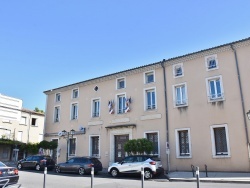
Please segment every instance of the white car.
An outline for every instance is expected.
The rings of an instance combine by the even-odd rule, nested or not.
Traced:
[[[108,169],[108,173],[112,175],[114,177],[116,177],[121,174],[139,174],[141,173],[141,169],[143,166],[144,170],[144,177],[145,179],[149,179],[156,175],[163,173],[164,169],[162,167],[161,161],[156,157],[155,157],[148,155],[135,155],[131,156],[128,156],[123,159],[122,162],[117,162],[112,164]]]

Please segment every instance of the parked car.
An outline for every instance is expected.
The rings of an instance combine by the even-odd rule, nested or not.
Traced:
[[[160,159],[156,157],[148,155],[134,155],[132,156],[128,156],[123,159],[122,162],[117,162],[112,164],[108,169],[108,173],[112,175],[113,177],[117,177],[118,175],[125,174],[139,174],[141,173],[141,169],[143,166],[144,170],[144,177],[145,179],[149,179],[156,175],[163,173],[164,169],[163,170],[162,165]]]
[[[86,174],[90,174],[91,172],[92,167],[94,167],[94,173],[96,174],[103,169],[102,164],[97,158],[93,157],[74,157],[70,159],[66,162],[57,164],[56,163],[55,170],[57,173],[64,172],[68,172],[77,173],[81,175]]]
[[[46,168],[47,166],[48,170],[53,170],[55,166],[55,162],[50,156],[46,155],[31,155],[33,156],[29,156],[26,158],[18,161],[17,166],[18,170],[23,169],[25,168],[34,169],[38,171],[44,169],[45,166]]]
[[[4,187],[8,185],[17,184],[19,179],[18,170],[17,168],[13,167],[9,167],[2,162],[0,160],[0,187]]]

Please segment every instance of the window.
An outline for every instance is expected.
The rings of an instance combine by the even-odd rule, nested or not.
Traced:
[[[58,102],[62,101],[61,100],[61,94],[60,93],[56,93],[55,97],[55,101]]]
[[[174,95],[173,93],[174,99],[174,104],[176,107],[187,106],[187,90],[186,83],[182,83],[184,84],[181,84],[173,86],[173,87]]]
[[[126,100],[125,95],[118,95],[117,98],[118,104],[117,102],[118,107],[117,105],[118,111],[117,109],[118,114],[120,114],[125,113],[126,105]]]
[[[145,101],[146,103],[146,110],[149,110],[156,109],[156,98],[155,89],[153,88],[154,89],[149,89],[145,90],[145,93],[146,97],[145,95],[146,101]]]
[[[36,118],[32,118],[31,123],[32,126],[37,126],[36,123],[37,123],[37,119]]]
[[[145,81],[146,85],[147,83],[151,83],[155,81],[154,78],[154,71],[150,71],[150,72],[145,73]]]
[[[9,155],[10,152],[8,147],[1,146],[3,147],[2,152],[2,157],[0,158],[7,159],[8,159]]]
[[[224,98],[223,88],[222,81],[222,77],[220,76],[216,77],[209,78],[205,79],[208,81],[206,81],[207,87],[207,93],[209,101],[212,102],[218,100],[223,100]]]
[[[90,155],[94,157],[100,157],[100,150],[99,148],[100,144],[99,146],[100,141],[99,136],[91,136],[90,139],[90,145],[91,143],[90,150]]]
[[[74,120],[78,118],[78,105],[79,104],[76,103],[72,104],[71,109],[71,120]]]
[[[119,78],[121,79],[117,79],[117,89],[121,89],[125,88],[125,79],[123,78]]]
[[[69,138],[69,156],[75,156],[76,154],[76,139],[75,138],[71,138],[70,140]]]
[[[179,77],[183,76],[183,64],[182,63],[180,64],[173,65],[173,71],[174,77]]]
[[[60,120],[60,108],[58,105],[56,108],[55,106],[54,113],[54,122],[59,122]]]
[[[43,142],[43,134],[39,134],[38,139],[39,144],[42,140]]]
[[[26,125],[26,117],[22,116],[20,122],[20,124],[25,125]]]
[[[206,66],[207,70],[211,70],[218,69],[218,64],[217,55],[212,55],[210,56],[206,56],[205,59]]]
[[[153,150],[151,154],[155,155],[159,155],[159,146],[158,137],[158,133],[156,132],[149,132],[151,133],[146,133],[146,137],[149,141],[153,142]]]
[[[92,113],[92,117],[99,117],[100,115],[100,100],[99,99],[95,99],[94,101],[93,99],[93,105],[92,103],[93,107],[92,105],[93,112]]]
[[[73,89],[72,92],[72,98],[78,98],[79,93],[78,90],[79,89]]]
[[[212,149],[213,156],[216,158],[217,157],[226,157],[230,156],[229,142],[228,133],[228,128],[226,124],[222,125],[214,125],[210,127],[211,131]]]
[[[23,132],[22,131],[18,131],[17,140],[21,142],[22,142]]]
[[[176,138],[176,154],[177,158],[191,158],[191,146],[190,133],[190,129],[188,128],[184,129],[177,129],[175,130]]]

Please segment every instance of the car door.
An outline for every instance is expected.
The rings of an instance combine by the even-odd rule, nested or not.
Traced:
[[[74,158],[71,159],[64,163],[61,163],[60,168],[62,172],[71,172],[71,165],[73,164],[74,160]]]
[[[133,156],[127,156],[129,157],[125,157],[124,160],[123,159],[120,165],[119,170],[121,173],[131,173],[131,166],[133,162],[134,158]]]
[[[141,171],[141,167],[142,167],[144,162],[144,158],[141,156],[134,156],[133,161],[133,163],[132,161],[130,168],[131,166],[131,171],[134,173],[136,173]]]
[[[28,157],[23,160],[25,161],[22,161],[22,166],[25,168],[30,168],[32,160],[32,156],[28,156]]]

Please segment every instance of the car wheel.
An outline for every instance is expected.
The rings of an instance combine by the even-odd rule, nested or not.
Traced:
[[[17,164],[18,171],[19,170],[23,169],[22,168],[22,164],[21,163]]]
[[[114,168],[111,169],[111,174],[113,177],[117,177],[119,174],[119,173],[118,169]]]
[[[41,170],[41,167],[38,163],[35,167],[36,170],[39,171]]]
[[[80,175],[84,175],[85,173],[85,172],[84,168],[80,167],[82,168],[79,168],[78,173]]]
[[[144,172],[144,178],[147,179],[151,179],[152,178],[152,174],[151,170],[147,169],[145,169]]]
[[[59,166],[58,165],[55,169],[56,174],[57,173],[60,173],[61,171]]]

